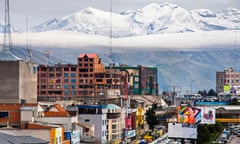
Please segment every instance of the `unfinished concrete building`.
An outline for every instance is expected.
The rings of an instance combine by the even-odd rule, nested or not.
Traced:
[[[19,103],[23,102],[32,103],[36,103],[37,101],[37,65],[30,62],[27,62],[18,58],[9,51],[1,51],[0,54],[0,84],[1,82],[0,91],[0,103]]]

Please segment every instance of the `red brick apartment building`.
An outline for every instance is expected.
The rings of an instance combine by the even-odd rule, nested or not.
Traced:
[[[70,100],[82,100],[82,98],[87,98],[91,97],[93,98],[98,97],[98,98],[102,97],[106,97],[108,95],[119,95],[120,93],[121,82],[120,79],[120,72],[116,71],[106,70],[103,63],[97,54],[80,54],[77,60],[77,65],[69,64],[57,64],[53,66],[40,65],[38,68],[38,91],[37,93],[38,97],[38,101],[47,101]]]

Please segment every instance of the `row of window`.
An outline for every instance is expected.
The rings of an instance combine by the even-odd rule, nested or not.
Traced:
[[[40,91],[40,95],[48,95],[46,94],[51,95],[60,95],[64,94],[65,96],[72,95],[78,95],[76,94],[83,95],[92,95],[93,96],[94,95],[94,91],[82,91],[70,90],[72,91],[64,90],[66,91],[61,92],[63,91]]]
[[[50,67],[48,68],[44,67],[40,67],[39,66],[38,71],[44,71],[42,72],[51,71],[49,72],[60,71],[58,72],[62,71],[62,68],[63,68],[64,71],[70,71],[68,70],[72,71],[76,71],[76,67],[63,67],[65,68],[62,67]]]

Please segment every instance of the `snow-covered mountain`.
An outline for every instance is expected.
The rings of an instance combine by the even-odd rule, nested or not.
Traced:
[[[225,10],[215,13],[207,9],[198,9],[190,11],[171,3],[166,2],[160,4],[156,3],[152,3],[146,6],[135,11],[128,11],[120,13],[112,13],[104,11],[90,7],[83,9],[71,15],[57,19],[57,18],[50,20],[32,28],[32,31],[37,32],[47,31],[54,30],[59,30],[80,32],[99,35],[109,36],[112,29],[112,36],[115,37],[138,36],[141,35],[158,34],[165,33],[178,33],[191,32],[202,31],[223,30],[227,30],[240,29],[240,10],[233,8],[229,8]]]

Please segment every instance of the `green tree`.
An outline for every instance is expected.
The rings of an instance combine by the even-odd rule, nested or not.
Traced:
[[[159,123],[155,114],[155,110],[157,109],[157,104],[153,104],[151,108],[147,110],[145,114],[146,116],[146,120],[149,126],[149,128],[153,130],[155,125],[157,125]]]
[[[214,89],[210,89],[207,94],[209,96],[217,96],[217,94]]]

